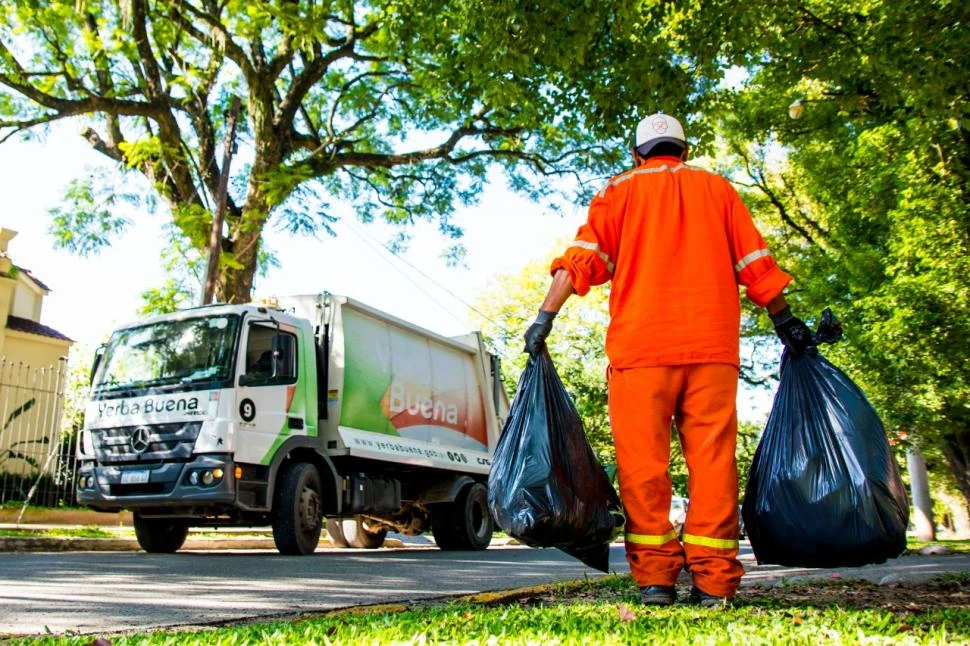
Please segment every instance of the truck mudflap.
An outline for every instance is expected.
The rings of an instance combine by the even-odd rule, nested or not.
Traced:
[[[198,455],[191,462],[168,463],[145,465],[96,466],[92,461],[80,465],[78,476],[77,497],[79,503],[105,509],[116,509],[153,506],[172,505],[183,506],[187,503],[222,504],[232,504],[235,500],[234,464],[229,456],[213,455]]]

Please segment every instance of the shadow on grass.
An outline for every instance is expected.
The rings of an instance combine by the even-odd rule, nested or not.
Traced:
[[[838,579],[811,581],[801,581],[787,585],[783,583],[768,587],[758,587],[742,588],[736,600],[738,604],[780,608],[807,607],[821,608],[834,606],[847,610],[881,610],[893,613],[916,614],[944,609],[967,611],[970,617],[970,572],[952,573],[922,582],[903,582],[880,585],[864,580]]]

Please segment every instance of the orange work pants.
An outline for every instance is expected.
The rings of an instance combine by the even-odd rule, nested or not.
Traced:
[[[738,508],[738,479],[735,452],[737,436],[736,398],[739,369],[727,364],[698,364],[610,370],[609,411],[617,457],[620,493],[626,517],[626,553],[634,578],[639,586],[674,585],[681,570],[685,568],[691,573],[694,585],[708,594],[733,598],[744,571],[737,558],[739,531]],[[688,469],[688,508],[682,545],[669,519],[671,488],[669,466],[672,419],[676,425]]]

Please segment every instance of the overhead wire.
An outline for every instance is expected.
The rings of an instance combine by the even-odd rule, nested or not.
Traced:
[[[460,296],[423,271],[398,253],[366,232],[359,228],[351,218],[341,219],[340,223],[345,224],[350,231],[356,235],[402,276],[457,322],[467,326],[467,321],[460,318],[433,295],[425,289],[423,285],[398,267],[388,256],[395,258],[467,308],[495,326],[506,334],[512,334],[504,326],[471,304],[467,302]]]

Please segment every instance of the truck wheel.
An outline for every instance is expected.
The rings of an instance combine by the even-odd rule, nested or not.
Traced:
[[[286,555],[304,555],[313,553],[317,547],[322,529],[321,482],[318,470],[314,465],[307,463],[294,463],[285,468],[280,474],[274,498],[273,531],[274,541],[279,552]]]
[[[375,549],[380,547],[384,544],[387,533],[387,529],[383,528],[375,530],[370,529],[368,522],[359,516],[355,516],[354,518],[341,520],[342,528],[342,533],[347,543],[350,547],[367,549]]]
[[[494,525],[488,506],[488,490],[482,483],[476,483],[462,490],[454,503],[439,505],[432,512],[432,531],[436,544],[443,550],[485,550],[491,541]]]
[[[133,522],[137,540],[142,549],[149,553],[175,553],[183,545],[188,533],[188,525],[185,521],[162,518],[144,518],[136,512],[133,515]]]
[[[344,548],[348,547],[348,543],[343,533],[342,519],[327,519],[326,524],[327,533],[333,546],[339,548]]]

